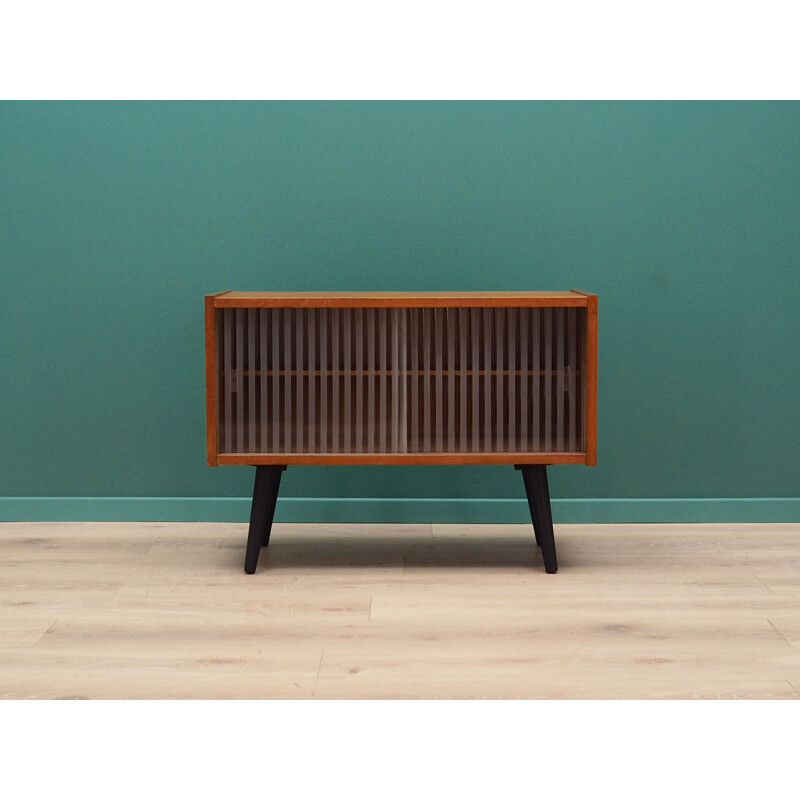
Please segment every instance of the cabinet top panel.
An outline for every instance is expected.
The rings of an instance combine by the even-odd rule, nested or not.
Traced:
[[[532,306],[587,306],[592,295],[576,290],[563,291],[533,291],[515,292],[509,291],[419,292],[281,292],[228,291],[206,296],[213,299],[214,307],[419,307],[470,306],[481,307],[502,306],[517,307]]]

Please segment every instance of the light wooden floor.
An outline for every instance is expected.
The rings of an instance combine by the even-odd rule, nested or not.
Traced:
[[[529,525],[366,525],[276,524],[255,576],[242,571],[246,530],[245,524],[145,523],[4,523],[0,525],[0,698],[800,698],[800,524],[746,525],[556,525],[560,573],[545,575]]]

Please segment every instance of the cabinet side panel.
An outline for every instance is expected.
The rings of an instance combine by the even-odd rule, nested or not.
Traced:
[[[215,466],[217,462],[218,445],[217,432],[218,384],[217,382],[218,368],[216,320],[216,315],[213,296],[205,296],[205,347],[206,369],[206,406],[207,460],[208,466]]]
[[[585,356],[586,370],[585,443],[586,465],[596,465],[597,455],[597,399],[598,315],[598,299],[596,295],[588,295],[586,338],[586,351]]]

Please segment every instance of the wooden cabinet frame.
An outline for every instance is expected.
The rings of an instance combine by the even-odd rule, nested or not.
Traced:
[[[596,464],[597,402],[597,295],[576,290],[556,292],[430,292],[426,293],[324,292],[222,292],[205,297],[207,464],[246,464],[258,467],[251,524],[260,530],[249,538],[267,543],[282,470],[294,464],[511,464],[522,470],[538,540],[552,540],[546,473],[546,464]],[[542,543],[547,571],[555,571],[555,548]],[[253,543],[245,571],[254,572],[258,551]]]

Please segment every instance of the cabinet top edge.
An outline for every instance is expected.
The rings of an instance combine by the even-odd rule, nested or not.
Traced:
[[[475,306],[586,306],[590,296],[574,290],[564,291],[521,291],[409,292],[278,292],[232,291],[206,296],[213,297],[215,307],[398,307]]]

